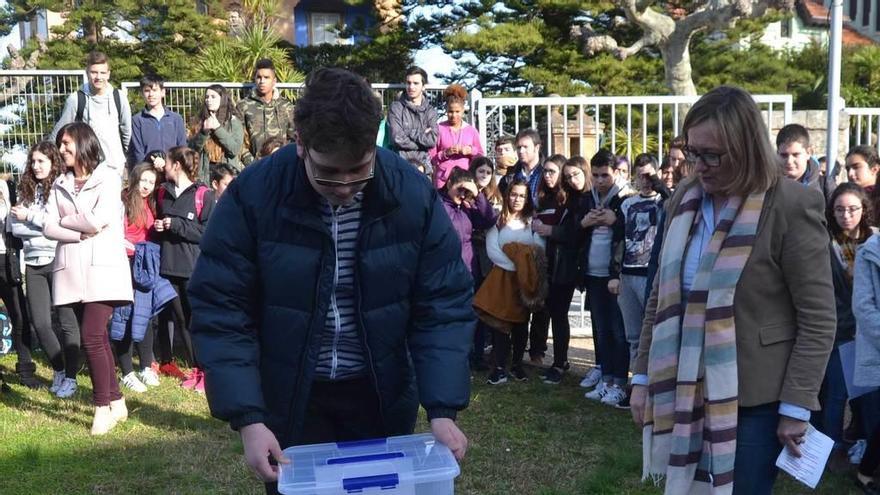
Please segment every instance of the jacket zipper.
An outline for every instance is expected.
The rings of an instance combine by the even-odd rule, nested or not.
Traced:
[[[331,293],[331,308],[333,312],[334,322],[334,334],[332,348],[330,379],[335,380],[338,366],[338,345],[341,331],[340,316],[337,302],[336,291],[339,281],[339,259],[338,255],[339,251],[338,244],[338,222],[337,209],[331,207],[333,247],[335,263],[333,289]]]
[[[316,319],[314,315],[308,326],[305,343],[304,358],[300,360],[297,377],[294,387],[294,393],[289,405],[288,410],[290,411],[288,420],[287,431],[288,439],[292,437],[295,424],[295,415],[296,405],[299,398],[297,394],[302,385],[308,360],[308,355],[311,351],[311,343],[316,324]],[[323,251],[320,257],[320,265],[314,292],[316,299],[316,304],[319,297],[322,277],[325,266]],[[325,318],[320,318],[320,324],[323,325]],[[318,232],[324,234],[323,230]]]
[[[360,269],[354,269],[353,281],[355,288],[356,308],[356,312],[359,324],[360,334],[373,386],[376,393],[379,409],[380,419],[384,427],[385,423],[384,405],[378,385],[378,378],[376,374],[373,360],[371,350],[368,343],[366,326],[363,319],[361,292],[359,282]],[[359,255],[361,251],[361,244],[366,232],[369,227],[391,213],[391,212],[371,220],[359,229],[354,256],[354,260],[360,260]]]

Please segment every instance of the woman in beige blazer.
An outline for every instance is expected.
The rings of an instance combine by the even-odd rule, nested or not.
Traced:
[[[47,238],[58,241],[53,272],[53,301],[56,306],[72,306],[77,313],[81,330],[82,346],[86,352],[93,388],[93,401],[96,407],[91,433],[95,435],[105,434],[118,422],[127,419],[127,410],[116,379],[113,355],[109,344],[108,325],[114,306],[131,302],[133,297],[130,270],[124,246],[123,214],[124,208],[121,199],[121,180],[118,173],[103,164],[100,144],[93,130],[84,123],[70,123],[59,131],[56,142],[68,171],[54,182],[48,201],[44,233]]]
[[[776,474],[775,460],[784,445],[798,456],[812,410],[819,408],[817,398],[835,333],[835,308],[822,194],[782,177],[761,114],[749,93],[738,88],[720,87],[706,94],[691,108],[682,127],[688,143],[683,150],[696,175],[681,183],[668,205],[659,270],[647,307],[634,373],[631,404],[634,421],[644,426],[645,476],[666,477],[666,493],[688,493],[708,489],[712,493],[771,494]]]

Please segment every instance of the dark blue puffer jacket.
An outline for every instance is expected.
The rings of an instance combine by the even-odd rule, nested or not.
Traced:
[[[299,441],[331,293],[335,266],[331,234],[321,219],[319,197],[309,184],[303,164],[292,144],[245,170],[227,189],[214,211],[201,242],[201,254],[188,288],[192,309],[192,333],[197,359],[205,369],[208,400],[213,416],[228,421],[234,429],[262,421],[274,432],[283,447]],[[355,271],[360,335],[366,350],[370,376],[380,399],[384,425],[388,435],[408,434],[414,427],[419,402],[431,417],[451,417],[467,406],[469,397],[468,351],[476,322],[472,307],[472,280],[461,259],[459,241],[435,191],[419,172],[392,152],[378,148],[375,176],[365,188]]]

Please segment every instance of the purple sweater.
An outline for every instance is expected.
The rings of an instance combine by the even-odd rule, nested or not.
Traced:
[[[441,190],[440,195],[445,209],[461,242],[461,253],[462,259],[471,273],[474,271],[473,252],[471,239],[473,230],[483,230],[492,228],[498,216],[483,193],[478,195],[472,208],[468,208],[455,204],[447,194],[445,190]]]

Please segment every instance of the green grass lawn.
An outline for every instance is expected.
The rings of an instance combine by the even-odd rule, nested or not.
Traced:
[[[80,391],[70,400],[55,399],[47,390],[33,391],[23,388],[6,372],[14,392],[0,395],[0,495],[61,494],[169,494],[262,493],[262,487],[243,464],[242,449],[237,437],[225,424],[211,418],[204,398],[163,377],[163,385],[144,394],[125,393],[131,417],[105,437],[93,438],[88,435],[92,412],[90,383],[85,373],[79,376]],[[460,414],[460,425],[472,442],[456,485],[457,493],[470,495],[509,494],[661,494],[652,484],[640,482],[641,464],[640,434],[629,419],[629,413],[586,401],[572,374],[557,388],[541,384],[530,367],[532,378],[528,383],[510,383],[496,387],[485,386],[483,373],[475,376],[470,409]],[[806,493],[833,494],[856,493],[847,477],[826,475],[815,493],[780,474],[776,492],[785,494]],[[0,364],[7,370],[14,368],[14,357],[0,358]],[[49,368],[40,365],[40,373],[48,382]],[[418,428],[427,429],[423,419]]]

